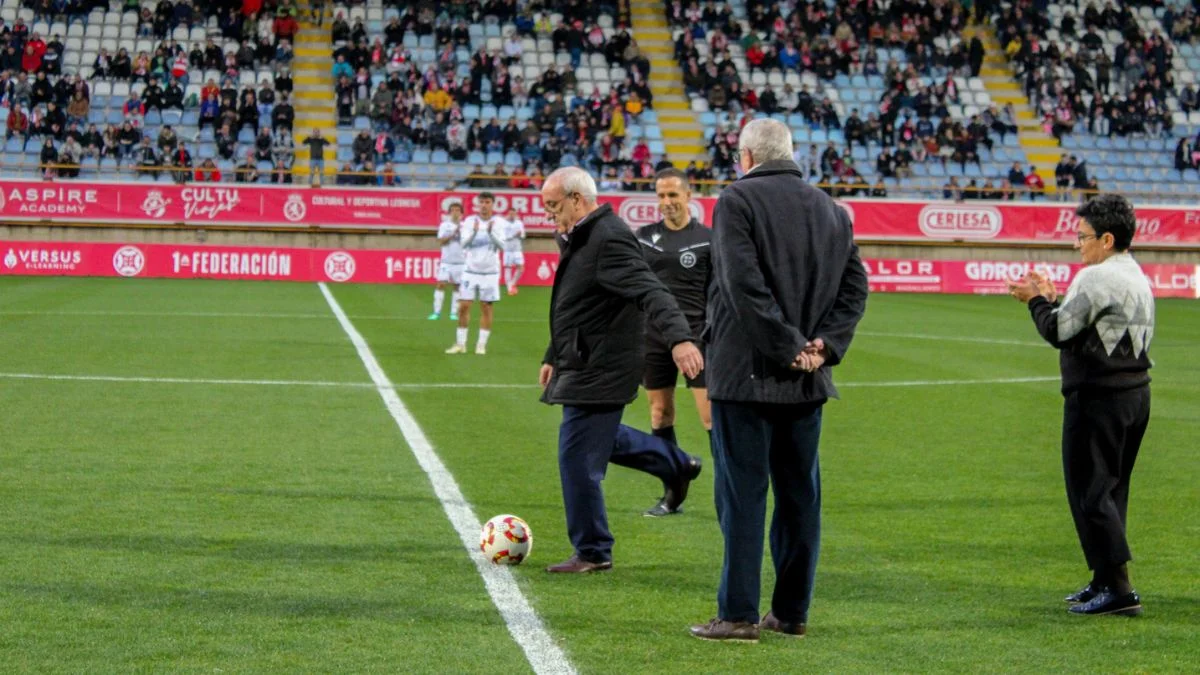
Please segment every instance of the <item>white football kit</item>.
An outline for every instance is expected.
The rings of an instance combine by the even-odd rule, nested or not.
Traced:
[[[510,226],[508,222],[495,214],[491,219],[484,220],[475,215],[465,218],[459,238],[465,257],[465,266],[460,287],[460,297],[464,300],[478,300],[482,302],[497,302],[500,298],[500,251],[504,245],[504,234]],[[489,233],[488,227],[490,223],[491,229]]]
[[[465,256],[460,237],[455,237],[442,246],[439,264],[436,274],[436,281],[440,283],[448,282],[457,285],[461,283],[461,279],[465,264]],[[444,239],[455,234],[460,225],[446,219],[439,226],[437,234],[438,239]]]
[[[509,226],[504,238],[504,264],[506,267],[513,266],[523,266],[525,261],[523,255],[523,241],[526,235],[524,224],[520,219],[509,221]]]

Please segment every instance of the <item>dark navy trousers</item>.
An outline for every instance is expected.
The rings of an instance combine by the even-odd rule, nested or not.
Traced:
[[[714,488],[717,516],[724,539],[725,549],[718,598],[718,617],[726,621],[758,623],[760,616],[761,572],[768,486],[773,486],[774,504],[769,539],[776,575],[776,584],[770,604],[776,618],[785,622],[807,622],[819,550],[821,493],[818,457],[822,404],[782,405],[712,401]]]
[[[691,460],[679,447],[662,439],[621,424],[624,406],[580,406],[564,405],[559,435],[559,468],[569,537],[577,555],[590,562],[611,562],[613,537],[609,530],[603,492],[601,486],[609,463],[636,469],[666,480],[678,475]]]

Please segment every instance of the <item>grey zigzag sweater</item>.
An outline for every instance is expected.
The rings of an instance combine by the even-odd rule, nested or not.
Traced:
[[[1081,269],[1060,304],[1052,304],[1040,295],[1029,302],[1029,309],[1039,332],[1050,344],[1060,349],[1060,363],[1063,393],[1084,389],[1123,390],[1150,383],[1148,370],[1152,365],[1147,352],[1154,332],[1155,308],[1151,288],[1140,267],[1129,253],[1118,253],[1101,263]]]

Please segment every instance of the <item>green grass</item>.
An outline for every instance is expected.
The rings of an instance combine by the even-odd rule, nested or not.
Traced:
[[[795,642],[767,635],[757,647],[700,643],[685,628],[713,616],[721,550],[707,469],[680,517],[652,521],[639,516],[660,494],[655,479],[614,466],[605,485],[616,542],[614,572],[582,578],[547,576],[540,568],[568,556],[555,455],[558,410],[537,403],[537,389],[403,389],[399,392],[481,519],[509,511],[529,520],[537,538],[532,560],[515,570],[520,586],[579,670],[590,673],[1194,671],[1200,659],[1200,594],[1196,582],[1200,464],[1194,455],[1200,411],[1200,368],[1191,355],[1200,340],[1200,303],[1159,301],[1153,419],[1135,472],[1130,519],[1134,579],[1148,610],[1138,619],[1071,617],[1060,599],[1087,579],[1064,500],[1058,446],[1061,401],[1056,382],[877,387],[856,384],[924,380],[986,380],[1057,375],[1056,353],[1038,342],[1026,310],[1006,298],[875,295],[847,363],[836,372],[843,399],[827,406],[822,451],[825,500],[823,548],[808,638]],[[0,376],[0,668],[5,672],[520,672],[529,670],[398,429],[372,388],[18,379]],[[365,369],[316,287],[301,284],[0,278],[0,373],[369,383]],[[430,294],[427,287],[337,286],[332,290],[395,383],[533,383],[546,339],[546,292],[530,288],[500,303],[489,355],[449,357],[440,352],[454,340],[450,322],[425,322]],[[686,449],[708,456],[690,397],[680,397],[680,438]],[[625,420],[647,427],[645,401],[630,406]]]

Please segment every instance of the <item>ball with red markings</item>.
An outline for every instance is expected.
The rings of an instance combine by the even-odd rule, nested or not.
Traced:
[[[513,565],[519,564],[528,557],[532,548],[533,539],[531,530],[524,520],[514,515],[504,514],[493,517],[482,526],[480,548],[485,558],[494,564]]]

